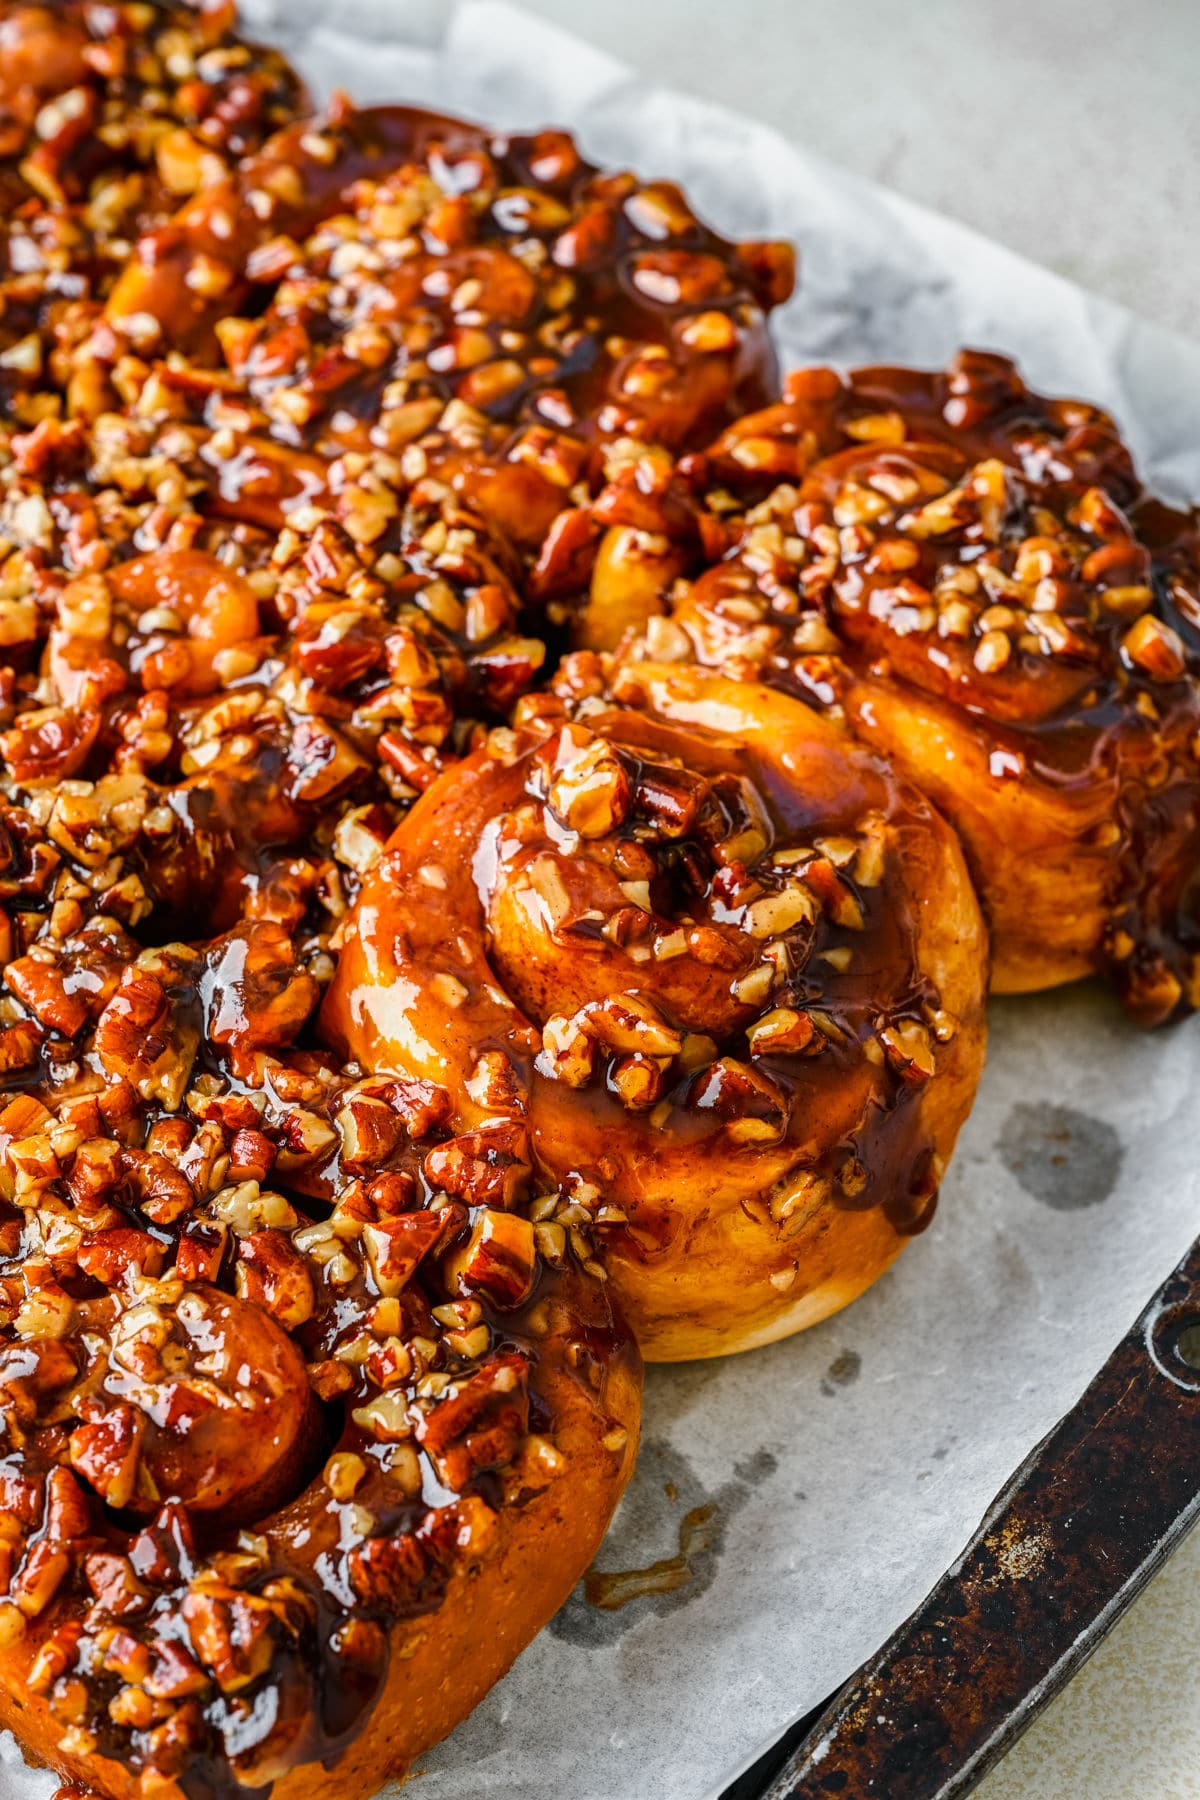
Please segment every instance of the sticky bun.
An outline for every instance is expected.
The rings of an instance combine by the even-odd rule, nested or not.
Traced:
[[[1112,420],[1089,405],[1033,396],[1005,358],[963,353],[945,374],[865,368],[845,380],[822,368],[790,375],[783,402],[731,425],[707,452],[658,475],[660,522],[688,573],[641,654],[676,655],[767,680],[839,715],[935,803],[959,832],[991,926],[996,990],[1034,990],[1102,970],[1136,1019],[1156,1025],[1200,1000],[1200,936],[1195,875],[1200,846],[1195,528],[1145,495]],[[630,622],[593,593],[584,599],[584,637],[612,641]],[[619,504],[624,471],[617,467],[598,505]],[[667,609],[662,588],[646,610]]]
[[[573,704],[532,696],[519,729],[495,732],[483,748],[432,786],[401,824],[340,931],[341,957],[324,1006],[324,1028],[345,1055],[374,1070],[446,1085],[458,1131],[484,1130],[498,1092],[527,1118],[534,1162],[574,1195],[573,1213],[596,1221],[611,1282],[646,1354],[668,1360],[745,1349],[810,1324],[856,1297],[930,1217],[941,1170],[972,1100],[982,1061],[986,944],[976,902],[954,836],[927,803],[837,725],[790,697],[699,669],[639,664],[602,697],[584,659]]]
[[[640,1354],[613,1308],[588,1221],[534,1169],[524,1119],[498,1100],[483,1131],[455,1134],[442,1088],[342,1070],[314,1027],[337,922],[397,806],[347,741],[238,673],[261,625],[254,588],[206,552],[163,549],[42,590],[51,622],[42,660],[67,704],[48,708],[16,677],[1,744],[10,796],[0,808],[5,989],[0,1005],[0,1719],[33,1755],[112,1796],[325,1792],[334,1766],[341,1795],[366,1796],[454,1726],[563,1600],[593,1554],[631,1467],[639,1422]],[[140,690],[139,676],[167,651],[179,673],[170,688]],[[66,691],[95,677],[107,696]],[[547,1203],[572,1221],[550,1230]]]
[[[205,188],[161,230],[148,234],[108,301],[109,359],[129,345],[145,360],[164,349],[190,348],[198,369],[158,369],[159,406],[214,422],[235,401],[235,428],[256,437],[258,494],[279,513],[327,491],[343,469],[384,457],[435,470],[532,554],[586,473],[593,440],[635,434],[678,447],[697,446],[725,422],[778,392],[765,315],[792,291],[794,257],[783,243],[727,243],[699,222],[678,187],[594,169],[564,132],[505,137],[409,107],[353,108],[337,101],[319,122],[288,127],[225,182]]]
[[[52,419],[27,456],[36,488],[74,491],[82,470],[111,515],[118,501],[142,516],[115,555],[158,536],[215,554],[256,586],[264,626],[256,666],[264,668],[273,634],[279,659],[270,678],[293,714],[318,712],[368,753],[397,792],[418,792],[539,676],[552,626],[537,583],[540,558],[561,559],[587,513],[599,444],[637,432],[685,448],[777,389],[764,313],[790,291],[793,258],[785,245],[727,244],[699,223],[676,188],[594,170],[564,133],[502,138],[406,107],[357,111],[338,101],[321,121],[287,127],[225,180],[211,180],[165,225],[146,234],[99,321],[64,364],[71,423]],[[15,544],[28,541],[16,488],[9,511]],[[610,556],[619,580],[629,580],[630,559]]]
[[[466,1140],[447,1132],[445,1095],[428,1084],[346,1079],[321,1055],[286,1048],[319,990],[278,925],[245,925],[198,950],[177,943],[142,952],[99,914],[59,954],[21,978],[36,1019],[59,1017],[42,1044],[54,1078],[7,1097],[0,1112],[0,1405],[5,1441],[0,1470],[0,1718],[32,1754],[114,1797],[328,1793],[331,1767],[345,1800],[368,1796],[462,1719],[563,1601],[592,1558],[632,1465],[638,1422],[641,1361],[600,1280],[574,1252],[542,1254],[520,1121],[500,1115]],[[72,1034],[57,998],[64,993],[87,1015]]]

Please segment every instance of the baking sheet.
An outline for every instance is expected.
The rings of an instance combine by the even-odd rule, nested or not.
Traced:
[[[996,1488],[1073,1400],[1200,1227],[1200,1170],[1192,1144],[1200,1072],[1200,1020],[1151,1038],[1135,1033],[1105,994],[1087,985],[1042,998],[992,1003],[989,1066],[930,1230],[852,1310],[795,1340],[724,1362],[649,1371],[640,1469],[598,1560],[610,1572],[668,1565],[650,1585],[679,1584],[605,1612],[579,1593],[404,1792],[412,1800],[705,1800],[865,1658],[911,1610],[968,1536]],[[1200,492],[1200,347],[1147,324],[964,229],[834,168],[748,120],[635,78],[609,57],[497,0],[447,8],[433,0],[245,0],[256,29],[293,50],[318,93],[343,84],[359,99],[412,99],[505,126],[568,125],[591,157],[682,180],[700,211],[728,234],[789,236],[802,250],[802,286],[776,328],[784,360],[942,362],[961,342],[1015,353],[1034,384],[1095,399],[1118,413],[1148,474],[1168,497]],[[10,1742],[0,1768],[4,1800],[51,1793],[54,1781],[20,1771]]]

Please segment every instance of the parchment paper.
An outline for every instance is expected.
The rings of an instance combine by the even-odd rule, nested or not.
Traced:
[[[738,1359],[648,1372],[641,1468],[598,1560],[604,1570],[638,1569],[691,1548],[683,1586],[603,1613],[579,1594],[404,1792],[421,1800],[704,1800],[881,1644],[944,1569],[1005,1477],[1078,1395],[1144,1301],[1200,1230],[1200,1169],[1194,1145],[1200,1072],[1200,1020],[1149,1038],[1133,1030],[1101,991],[1086,985],[1041,998],[993,1003],[988,1069],[930,1229],[851,1311],[796,1339]],[[318,94],[344,84],[358,99],[413,99],[506,127],[569,126],[593,158],[681,180],[701,212],[730,234],[788,236],[801,247],[802,285],[776,332],[785,360],[942,362],[961,342],[1015,353],[1036,385],[1097,400],[1121,417],[1145,470],[1167,495],[1200,494],[1200,348],[1140,321],[960,227],[833,168],[745,118],[638,80],[605,55],[497,0],[464,5],[451,16],[434,0],[245,0],[254,27],[294,51]],[[10,1744],[0,1783],[5,1800],[50,1792],[53,1782],[18,1772]]]

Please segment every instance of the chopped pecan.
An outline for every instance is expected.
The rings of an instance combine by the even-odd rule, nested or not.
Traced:
[[[206,1725],[198,1700],[190,1699],[174,1709],[163,1723],[144,1733],[142,1740],[147,1767],[157,1776],[168,1780],[180,1772],[205,1740]]]
[[[314,1007],[321,991],[313,977],[297,966],[294,948],[283,926],[267,921],[241,924],[218,940],[208,953],[209,985],[207,990],[208,1032],[213,1041],[241,1051],[275,1048],[290,1044]]]
[[[657,1060],[651,1057],[635,1053],[616,1057],[609,1069],[609,1086],[626,1108],[632,1111],[644,1111],[654,1106],[661,1097],[665,1086],[665,1078]]]
[[[229,1228],[222,1224],[206,1220],[197,1220],[186,1228],[178,1240],[174,1273],[182,1281],[215,1283],[218,1278],[229,1239]]]
[[[784,1092],[763,1072],[731,1057],[722,1057],[696,1075],[688,1087],[688,1105],[701,1112],[711,1112],[725,1121],[726,1133],[734,1143],[748,1145],[777,1143],[787,1129],[788,1105]]]
[[[484,1208],[476,1215],[468,1243],[447,1258],[446,1275],[451,1287],[464,1294],[481,1292],[501,1307],[519,1306],[532,1290],[536,1266],[533,1224],[521,1215]]]
[[[348,1568],[351,1585],[362,1603],[394,1617],[403,1617],[418,1610],[424,1602],[429,1571],[427,1558],[417,1536],[411,1532],[392,1537],[372,1537],[348,1558]]]
[[[82,1272],[108,1288],[123,1284],[132,1274],[156,1276],[161,1272],[165,1256],[165,1246],[150,1234],[131,1227],[119,1226],[86,1235],[77,1252],[78,1266]]]
[[[751,1055],[758,1056],[800,1052],[810,1048],[817,1048],[825,1042],[817,1033],[808,1014],[790,1007],[772,1008],[746,1029]]]
[[[96,1602],[107,1614],[118,1618],[137,1614],[145,1610],[150,1600],[149,1591],[136,1575],[127,1557],[113,1552],[95,1552],[86,1558],[84,1566],[85,1578]]]
[[[511,1461],[529,1427],[528,1364],[519,1354],[497,1356],[464,1380],[447,1388],[417,1427],[417,1438],[431,1458],[443,1484],[461,1493],[475,1475]]]
[[[878,1035],[886,1053],[888,1061],[907,1085],[920,1087],[936,1073],[936,1060],[929,1029],[919,1021],[902,1020],[880,1026]]]
[[[558,821],[584,838],[600,838],[618,829],[626,817],[632,799],[628,774],[612,748],[602,739],[583,734],[578,727],[565,727],[560,736],[554,774],[547,800]]]
[[[9,1590],[19,1609],[29,1618],[44,1611],[69,1571],[75,1546],[91,1530],[91,1511],[83,1491],[69,1470],[59,1467],[52,1470],[46,1479],[43,1533],[31,1546]]]
[[[101,715],[94,711],[72,714],[52,706],[36,713],[25,714],[8,730],[0,734],[0,753],[8,764],[15,782],[22,787],[38,787],[65,780],[76,774],[86,761],[99,733]]]
[[[467,1090],[476,1103],[487,1111],[501,1113],[519,1113],[524,1110],[526,1099],[524,1084],[509,1058],[503,1051],[483,1051],[477,1058],[471,1075],[466,1084]]]
[[[322,720],[306,719],[298,725],[292,735],[288,756],[290,774],[287,789],[290,798],[304,804],[317,804],[343,793],[367,771],[368,763],[335,728]]]
[[[146,1425],[145,1416],[136,1408],[122,1404],[75,1428],[68,1442],[71,1464],[109,1504],[124,1509],[136,1492],[141,1447]]]
[[[199,1663],[211,1674],[224,1694],[237,1693],[268,1670],[274,1655],[276,1615],[269,1602],[218,1583],[206,1587],[192,1586],[184,1598],[181,1610],[193,1651]]]
[[[0,1075],[32,1067],[37,1063],[42,1034],[37,1025],[30,1021],[21,1020],[0,1029]]]
[[[163,1155],[148,1151],[127,1150],[122,1153],[121,1162],[122,1169],[141,1211],[156,1224],[166,1225],[174,1222],[195,1206],[195,1193],[187,1176]]]
[[[229,1149],[229,1180],[236,1182],[249,1179],[264,1181],[273,1166],[277,1153],[276,1147],[264,1133],[251,1127],[242,1127],[236,1130]]]
[[[82,1029],[92,1014],[93,995],[90,988],[77,983],[69,967],[52,960],[27,955],[9,963],[4,971],[4,980],[12,991],[43,1025],[72,1038]]]
[[[150,1646],[151,1661],[148,1669],[140,1679],[145,1692],[155,1698],[175,1700],[203,1692],[210,1686],[210,1679],[180,1644],[168,1639],[155,1639]]]
[[[106,1070],[128,1081],[143,1100],[155,1100],[171,1111],[179,1106],[187,1087],[199,1041],[198,1028],[184,1018],[181,1007],[173,1006],[163,986],[155,976],[136,967],[126,969],[119,986],[96,1022],[95,1050]]]
[[[132,1568],[140,1579],[154,1586],[165,1587],[181,1574],[190,1575],[196,1564],[196,1550],[191,1526],[186,1507],[176,1500],[168,1500],[149,1525],[129,1541],[128,1554]]]
[[[362,1191],[362,1218],[371,1220],[392,1217],[412,1209],[418,1195],[418,1186],[414,1176],[405,1171],[393,1170],[374,1176]],[[351,1190],[339,1205],[343,1209],[351,1204]]]
[[[312,1278],[305,1260],[282,1231],[267,1229],[240,1236],[237,1243],[238,1258],[235,1268],[236,1293],[268,1311],[285,1330],[293,1330],[312,1316],[315,1301]]]
[[[702,811],[711,798],[706,781],[686,770],[657,764],[646,766],[640,773],[636,791],[636,808],[661,836],[671,839],[686,837],[692,832]]]
[[[61,1544],[85,1537],[91,1529],[91,1508],[84,1492],[69,1470],[57,1466],[47,1475],[45,1509],[45,1540],[52,1544]]]
[[[627,992],[587,1003],[575,1016],[575,1022],[582,1030],[608,1050],[624,1054],[640,1054],[653,1057],[677,1055],[682,1046],[682,1034],[668,1023],[651,1001],[641,994]]]
[[[498,1121],[451,1140],[426,1154],[425,1175],[433,1185],[473,1205],[513,1207],[525,1192],[532,1166],[529,1158],[527,1129],[520,1121]]]
[[[405,1213],[363,1226],[363,1242],[377,1289],[385,1296],[399,1295],[423,1258],[442,1240],[456,1221],[452,1211],[443,1212],[421,1211]]]
[[[343,1166],[349,1171],[371,1168],[386,1160],[405,1135],[404,1119],[382,1098],[364,1093],[350,1095],[338,1113],[335,1121],[341,1142],[341,1158]]]

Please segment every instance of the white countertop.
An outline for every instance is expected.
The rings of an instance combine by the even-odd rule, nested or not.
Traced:
[[[748,112],[842,164],[955,217],[1158,322],[1200,335],[1200,8],[1193,0],[1049,0],[920,0],[743,0],[737,5],[688,0],[526,0],[525,4],[652,75]],[[1195,1651],[1200,1602],[1200,1538],[1198,1532],[1143,1595],[1086,1668],[977,1791],[984,1800],[1194,1800],[1200,1797],[1200,1659]]]
[[[919,0],[724,0],[522,0],[525,5],[672,85],[712,97],[762,120],[841,164],[954,217],[1158,322],[1200,336],[1200,6],[1186,0]]]

